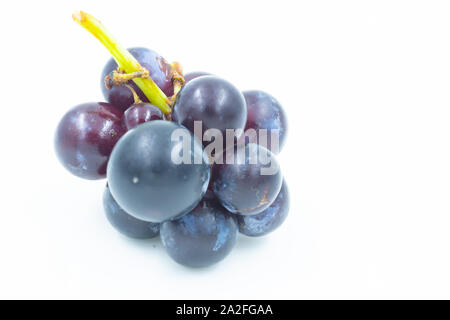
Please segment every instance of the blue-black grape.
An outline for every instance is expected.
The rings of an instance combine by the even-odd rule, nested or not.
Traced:
[[[284,144],[288,129],[287,118],[281,104],[272,96],[262,91],[254,90],[243,92],[247,106],[247,121],[245,129],[255,129],[258,135],[259,129],[267,129],[267,143],[266,147],[273,152],[275,151],[280,152]],[[274,146],[272,146],[271,135],[272,130],[278,130],[279,135],[278,137],[279,143],[278,150],[275,150]],[[257,141],[252,140],[249,142],[257,143],[262,141]]]
[[[201,145],[187,129],[173,122],[159,120],[155,120],[140,125],[129,131],[122,137],[113,150],[108,164],[107,175],[110,190],[115,200],[126,212],[139,219],[156,223],[179,217],[193,209],[203,197],[208,186],[210,174],[210,168],[207,157],[204,153]],[[171,136],[177,133],[183,134],[191,138],[190,149],[183,151],[190,155],[191,163],[177,163],[173,161],[172,154],[179,155],[182,142]],[[200,159],[201,164],[194,164],[194,159]]]
[[[171,65],[161,56],[152,50],[145,48],[137,47],[128,49],[129,52],[136,58],[140,65],[148,70],[152,79],[159,88],[168,96],[173,95],[173,86],[171,78]],[[105,87],[104,78],[117,68],[117,63],[111,58],[106,64],[102,72],[101,79],[101,88],[104,96],[107,101],[124,111],[135,102],[132,92],[126,86],[116,86],[109,90]],[[147,98],[134,82],[130,81],[128,84],[135,90],[141,100],[145,102],[149,102]]]
[[[205,267],[216,263],[222,260],[230,253],[234,246],[236,241],[238,231],[236,220],[216,201],[203,199],[193,211],[176,220],[162,223],[160,233],[162,242],[168,254],[177,262],[183,265],[191,267]]]
[[[194,133],[194,121],[202,121],[203,132],[211,128],[220,130],[224,138],[226,138],[225,129],[239,129],[243,130],[246,122],[247,112],[245,100],[241,92],[229,82],[220,78],[213,76],[201,76],[187,83],[179,93],[176,99],[173,110],[173,120],[186,127]]]
[[[119,139],[125,132],[122,122],[122,112],[117,108],[109,103],[95,102],[91,102],[78,105],[67,112],[61,120],[57,128],[55,139],[55,151],[60,161],[64,166],[68,170],[73,174],[82,178],[89,179],[101,179],[106,177],[106,168],[109,157],[114,146]]]
[[[124,125],[128,131],[133,128],[142,123],[151,121],[156,120],[165,120],[165,117],[162,111],[157,107],[151,104],[147,103],[137,103],[139,104],[134,104],[127,109],[124,113],[123,120]]]
[[[160,225],[159,223],[154,223],[141,220],[137,219],[126,212],[119,206],[115,200],[110,192],[108,185],[107,185],[104,192],[103,197],[103,204],[107,219],[116,230],[125,235],[132,238],[142,239],[146,239],[155,237],[159,235]]]
[[[223,206],[230,212],[245,215],[253,215],[261,212],[270,206],[278,194],[280,190],[282,182],[282,175],[277,161],[272,153],[265,148],[256,144],[250,143],[242,147],[228,149],[219,157],[223,163],[214,163],[212,173],[212,185],[213,191]]]
[[[185,83],[187,83],[194,79],[198,78],[198,77],[211,75],[210,73],[199,71],[195,71],[197,72],[190,72],[185,74],[184,77]]]
[[[266,209],[259,214],[247,216],[237,215],[237,219],[240,233],[244,234],[248,236],[256,237],[265,235],[277,229],[285,220],[289,212],[290,200],[288,189],[285,181],[284,180],[280,191],[274,202]]]

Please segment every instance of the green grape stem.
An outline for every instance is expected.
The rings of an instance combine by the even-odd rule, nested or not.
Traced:
[[[110,53],[118,64],[120,70],[122,70],[126,73],[134,73],[145,70],[126,48],[120,45],[116,39],[112,35],[102,24],[101,22],[92,16],[82,11],[73,14],[72,16],[74,20],[98,39]],[[168,98],[150,77],[144,78],[137,77],[132,79],[145,95],[151,103],[160,108],[163,113],[167,115],[171,113],[171,109]]]

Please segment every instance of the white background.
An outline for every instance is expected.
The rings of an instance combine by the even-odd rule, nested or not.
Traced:
[[[164,299],[231,298],[235,299],[316,298],[450,298],[450,2],[443,1],[96,1],[4,1],[0,4],[1,62],[0,253],[0,298],[151,298]],[[83,102],[102,100],[99,84],[100,72],[109,55],[92,36],[72,21],[71,12],[82,9],[97,16],[125,46],[146,46],[159,52],[169,60],[181,61],[187,71],[204,70],[224,77],[242,89],[262,89],[274,95],[285,107],[290,123],[288,142],[279,158],[292,195],[290,217],[279,230],[263,239],[241,238],[232,254],[221,263],[208,269],[194,270],[177,265],[165,254],[159,241],[134,241],[120,235],[106,222],[101,203],[104,181],[85,181],[72,176],[58,163],[53,150],[53,137],[58,121],[69,108]]]

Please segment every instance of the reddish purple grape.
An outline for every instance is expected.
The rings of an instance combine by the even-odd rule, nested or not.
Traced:
[[[211,75],[210,73],[199,71],[195,71],[197,72],[190,72],[185,74],[184,77],[185,83],[187,83],[194,79],[202,76],[206,76]]]
[[[55,139],[55,148],[58,158],[65,168],[75,175],[87,179],[100,179],[105,178],[108,159],[114,146],[119,139],[125,132],[122,122],[122,114],[120,110],[114,106],[108,103],[96,102],[91,102],[78,105],[67,112],[61,120],[57,128]]]
[[[259,214],[249,216],[237,215],[237,219],[240,233],[244,234],[248,236],[256,237],[265,235],[277,229],[285,220],[288,214],[290,202],[289,192],[285,181],[284,180],[280,191],[276,199],[269,207]]]
[[[267,129],[267,142],[265,147],[274,152],[275,150],[274,146],[272,146],[271,135],[272,130],[279,130],[279,148],[277,153],[280,152],[284,144],[287,133],[287,118],[281,104],[274,98],[270,95],[262,91],[252,90],[254,91],[247,91],[243,92],[247,106],[247,121],[245,129],[246,130],[250,128],[256,130],[257,134],[259,129]],[[249,142],[257,143],[262,141],[257,141],[252,140]]]
[[[140,124],[154,120],[165,120],[165,117],[162,111],[157,107],[151,104],[147,103],[139,103],[133,105],[126,110],[124,114],[123,121],[126,129],[129,130],[135,127]]]
[[[137,47],[128,49],[131,54],[136,58],[141,65],[149,71],[152,79],[168,97],[173,95],[173,85],[171,79],[171,66],[165,59],[155,52],[149,49]],[[104,67],[101,78],[101,86],[104,97],[109,102],[124,111],[135,102],[132,92],[127,87],[123,86],[114,87],[109,90],[105,87],[104,78],[117,68],[117,63],[111,58]],[[136,85],[132,80],[128,84],[135,90],[141,100],[148,103],[148,99]]]

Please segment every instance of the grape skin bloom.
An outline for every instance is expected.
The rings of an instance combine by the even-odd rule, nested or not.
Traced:
[[[162,223],[160,232],[162,242],[166,251],[176,262],[189,267],[206,267],[219,262],[225,258],[232,250],[236,242],[238,231],[236,220],[215,200],[208,200],[204,199],[200,203],[194,210],[177,220]]]
[[[109,187],[113,196],[121,207],[127,212],[136,218],[146,221],[159,223],[171,219],[180,217],[193,209],[201,200],[207,189],[210,176],[210,169],[207,157],[204,153],[200,144],[187,129],[173,122],[158,120],[144,123],[127,132],[120,140],[112,152],[107,171]],[[180,143],[172,140],[172,135],[177,129],[191,137],[191,145],[189,151],[192,162],[188,163],[175,163],[172,158],[173,149],[178,147]],[[195,165],[193,158],[199,158],[201,163]]]
[[[276,199],[269,207],[259,214],[247,216],[237,215],[238,224],[239,228],[239,232],[248,236],[255,237],[263,236],[276,230],[286,219],[289,211],[290,202],[290,198],[287,186],[285,181],[283,181],[282,187]]]
[[[122,234],[129,237],[139,239],[146,239],[153,238],[159,235],[160,225],[159,223],[153,223],[137,219],[125,212],[117,203],[111,194],[107,184],[103,196],[103,205],[107,219],[114,228]]]
[[[221,155],[221,163],[215,163],[213,166],[212,175],[213,191],[223,206],[230,212],[245,215],[251,215],[260,213],[271,205],[280,191],[282,182],[282,175],[277,161],[272,153],[265,148],[256,144],[250,143],[245,146],[236,148],[228,149]],[[262,154],[267,155],[268,163],[263,162]],[[264,174],[264,169],[269,169],[270,174]],[[232,155],[227,154],[233,151]]]

